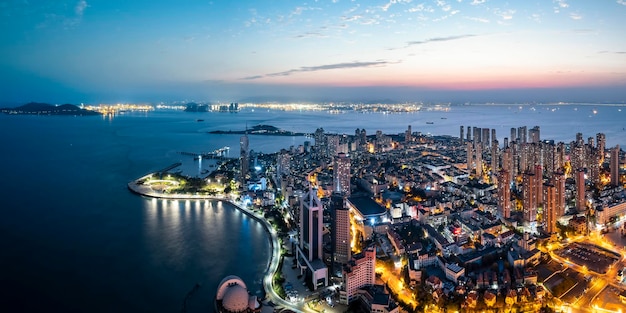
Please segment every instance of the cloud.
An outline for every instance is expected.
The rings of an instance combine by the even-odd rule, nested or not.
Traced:
[[[485,23],[489,23],[490,21],[488,19],[479,17],[466,17],[467,19],[478,22]]]
[[[434,42],[440,42],[449,41],[467,38],[476,36],[477,35],[469,34],[465,34],[467,35],[463,35],[444,37],[437,37],[428,39],[421,41],[413,41],[407,42],[408,47],[409,46],[414,45],[419,45]]]
[[[495,9],[494,12],[494,14],[500,17],[504,20],[509,20],[513,19],[513,15],[517,12],[516,11],[511,9],[505,10]]]
[[[486,0],[473,0],[471,3],[471,5],[478,5],[482,4],[486,2]]]
[[[385,65],[399,63],[397,62],[392,62],[381,60],[365,62],[351,62],[331,64],[317,66],[307,67],[302,67],[281,72],[272,73],[263,75],[259,75],[242,78],[242,80],[252,80],[259,79],[265,77],[274,77],[289,76],[296,73],[309,72],[321,71],[339,69],[361,68],[376,67],[387,66]]]
[[[626,7],[626,0],[617,0],[617,3],[623,5],[625,5]]]
[[[294,36],[294,38],[327,38],[330,36],[321,33],[319,32],[307,32],[305,33]]]
[[[570,18],[574,20],[580,20],[584,17],[583,16],[577,13],[570,13]]]
[[[82,17],[85,10],[88,6],[87,2],[85,0],[81,0],[75,5],[74,10],[75,12],[78,17]]]

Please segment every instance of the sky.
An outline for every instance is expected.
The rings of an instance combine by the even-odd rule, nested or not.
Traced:
[[[37,101],[62,103],[143,102],[186,100],[219,102],[246,101],[326,101],[525,102],[626,102],[626,0],[510,0],[439,0],[431,1],[409,0],[355,1],[350,0],[274,1],[53,0],[0,1],[0,103],[19,103]]]

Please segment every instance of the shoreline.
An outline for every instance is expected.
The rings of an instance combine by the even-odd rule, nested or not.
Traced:
[[[227,197],[212,196],[204,195],[178,194],[170,194],[156,193],[151,188],[138,185],[137,181],[141,180],[150,176],[155,173],[150,173],[132,181],[127,184],[128,189],[132,192],[138,195],[152,198],[169,199],[179,200],[184,199],[196,200],[203,199],[211,200],[226,201],[245,214],[251,217],[263,225],[270,238],[270,259],[266,270],[264,276],[262,285],[265,292],[265,299],[270,298],[275,304],[279,304],[297,313],[302,313],[304,312],[283,299],[275,293],[272,284],[273,277],[279,269],[280,260],[281,256],[280,251],[280,244],[277,232],[272,227],[262,216],[253,211],[249,210],[233,200]]]

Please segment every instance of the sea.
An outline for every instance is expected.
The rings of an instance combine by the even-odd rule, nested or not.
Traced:
[[[270,241],[261,225],[226,202],[157,200],[132,194],[126,187],[129,181],[177,162],[192,163],[192,172],[211,169],[181,152],[203,153],[230,146],[229,157],[238,157],[240,135],[208,134],[213,130],[240,130],[259,124],[272,125],[288,131],[312,133],[321,126],[327,133],[352,134],[358,127],[373,135],[378,129],[387,134],[403,133],[410,124],[413,130],[424,134],[458,136],[460,125],[495,129],[500,143],[509,135],[511,127],[540,126],[542,139],[571,142],[579,131],[585,139],[605,132],[608,148],[615,145],[626,146],[626,106],[580,104],[576,105],[466,105],[408,113],[374,112],[365,113],[352,111],[336,114],[320,111],[286,111],[247,107],[236,113],[194,113],[175,111],[129,112],[112,116],[48,116],[0,115],[0,134],[2,138],[0,157],[0,281],[3,291],[0,295],[0,312],[62,311],[67,312],[211,312],[218,283],[227,275],[238,275],[245,281],[250,292],[261,295],[261,281],[270,257]],[[250,136],[250,149],[258,152],[271,153],[314,140],[308,137],[256,136]]]

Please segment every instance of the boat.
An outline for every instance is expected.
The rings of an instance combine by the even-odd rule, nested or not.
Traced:
[[[430,121],[428,122],[425,123],[427,124],[434,124],[434,122]]]
[[[202,122],[205,120],[203,119],[197,119],[197,122]]]

